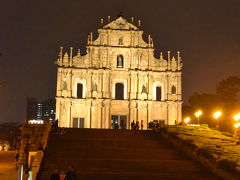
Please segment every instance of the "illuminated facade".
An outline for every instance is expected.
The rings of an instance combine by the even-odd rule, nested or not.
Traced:
[[[133,18],[131,23],[121,16],[110,23],[110,18],[106,25],[103,25],[103,21],[101,18],[101,26],[98,30],[99,35],[97,39],[93,40],[91,32],[87,42],[87,51],[86,55],[80,55],[80,49],[74,57],[70,47],[70,53],[63,53],[63,48],[60,49],[59,57],[57,60],[58,67],[56,99],[56,117],[59,121],[59,126],[64,127],[97,128],[113,128],[117,126],[121,129],[130,128],[130,123],[134,120],[143,121],[145,130],[149,121],[164,121],[165,124],[173,124],[177,121],[182,121],[182,107],[181,72],[182,66],[180,54],[177,51],[177,57],[171,57],[168,51],[168,58],[164,59],[161,52],[159,59],[154,57],[153,39],[149,36],[146,43],[142,38],[143,31],[140,28],[140,20],[137,26],[133,25]]]

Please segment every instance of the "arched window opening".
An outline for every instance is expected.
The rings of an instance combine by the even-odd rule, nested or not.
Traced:
[[[123,100],[124,98],[124,85],[121,83],[116,83],[115,88],[115,99],[118,100]]]
[[[77,85],[77,98],[82,99],[83,97],[83,85],[79,83]]]
[[[176,88],[173,84],[171,91],[172,94],[176,94]]]
[[[162,97],[162,92],[161,87],[156,87],[156,101],[161,101]]]
[[[122,55],[118,55],[117,58],[117,68],[123,68],[123,56]]]

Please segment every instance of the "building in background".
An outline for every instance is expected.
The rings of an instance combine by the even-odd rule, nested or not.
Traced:
[[[56,110],[55,103],[55,98],[50,98],[44,101],[40,101],[35,98],[31,97],[28,97],[27,100],[27,121],[36,120],[47,120],[45,121],[54,120],[55,118],[55,108]]]
[[[80,49],[74,57],[73,54],[73,48],[70,48],[70,53],[64,52],[62,46],[57,61],[58,67],[56,101],[56,119],[59,119],[59,126],[64,127],[87,128],[112,128],[129,129],[132,121],[143,121],[145,130],[149,121],[161,121],[167,124],[173,124],[182,121],[182,91],[181,76],[182,62],[179,51],[176,54],[176,58],[168,53],[167,59],[164,59],[162,52],[159,58],[154,57],[154,53],[153,40],[149,34],[147,43],[142,38],[141,22],[139,20],[137,27],[133,22],[133,17],[131,23],[121,16],[118,18],[111,22],[109,16],[108,21],[105,25],[101,18],[101,26],[98,30],[99,35],[97,39],[93,40],[92,33],[89,35],[87,43],[87,55],[80,55]]]

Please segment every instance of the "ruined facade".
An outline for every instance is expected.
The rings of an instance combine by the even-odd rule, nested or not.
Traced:
[[[73,57],[73,48],[70,48],[70,53],[64,52],[62,46],[57,61],[58,67],[56,101],[56,117],[59,121],[59,126],[64,127],[97,128],[112,128],[129,129],[132,121],[143,121],[145,130],[149,121],[161,121],[167,124],[173,124],[182,120],[182,94],[181,73],[182,65],[180,55],[178,51],[176,58],[171,56],[169,51],[167,59],[164,59],[161,52],[159,59],[154,57],[153,39],[149,36],[146,43],[142,37],[143,32],[140,27],[140,21],[137,26],[133,25],[133,18],[131,23],[121,16],[119,17],[113,21],[109,21],[104,25],[101,18],[101,26],[98,30],[99,35],[97,39],[93,40],[91,32],[87,42],[87,51],[86,55],[81,55],[80,51]]]

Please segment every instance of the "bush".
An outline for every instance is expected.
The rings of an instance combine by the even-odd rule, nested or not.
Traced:
[[[235,161],[227,159],[222,159],[224,160],[220,160],[218,163],[218,167],[225,170],[230,171],[236,171],[237,163]]]
[[[228,132],[222,132],[222,134],[229,137],[233,137],[233,134]]]
[[[198,154],[203,156],[207,158],[208,158],[212,157],[211,152],[212,151],[208,148],[199,148],[198,150]]]
[[[185,139],[187,140],[182,140],[182,144],[185,146],[186,146],[192,150],[196,149],[198,147],[194,144],[194,140],[192,139]]]
[[[178,141],[179,141],[183,140],[178,136],[180,134],[176,132],[171,132],[170,135],[171,137]]]

